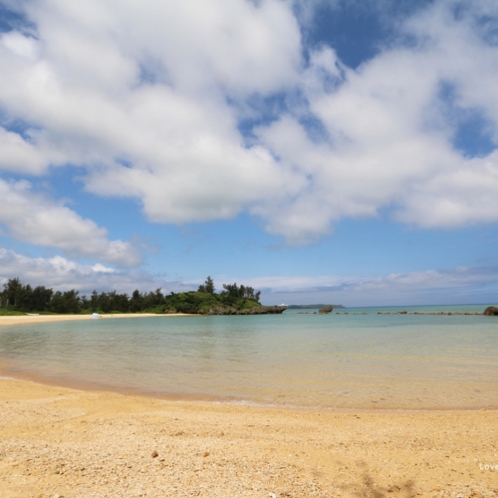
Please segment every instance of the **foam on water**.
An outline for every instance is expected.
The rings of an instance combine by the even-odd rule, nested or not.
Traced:
[[[0,357],[11,365],[3,374],[43,379],[51,382],[160,396],[172,396],[274,405],[337,408],[469,409],[498,407],[498,319],[492,317],[460,315],[377,315],[378,311],[398,311],[400,308],[368,309],[336,309],[332,315],[297,314],[295,309],[282,315],[227,317],[162,317],[76,321],[9,326],[0,328]],[[436,307],[437,311],[482,311],[485,306],[461,307]],[[432,310],[418,307],[406,310],[423,312]]]

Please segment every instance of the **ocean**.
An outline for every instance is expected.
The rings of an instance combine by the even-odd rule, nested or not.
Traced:
[[[0,359],[6,367],[1,375],[32,379],[62,385],[171,398],[207,400],[221,402],[338,409],[477,409],[498,407],[498,318],[472,315],[415,315],[414,312],[483,312],[485,305],[468,306],[336,309],[329,315],[312,314],[314,310],[289,310],[280,315],[240,316],[122,318],[15,325],[0,327]],[[377,314],[405,310],[410,314]]]

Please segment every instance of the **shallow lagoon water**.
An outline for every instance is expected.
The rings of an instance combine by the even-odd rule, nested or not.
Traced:
[[[0,328],[0,357],[10,366],[4,374],[38,379],[61,384],[162,396],[174,396],[225,401],[328,408],[443,409],[498,408],[498,319],[493,317],[456,315],[378,315],[378,311],[397,311],[401,308],[367,308],[363,309],[337,309],[330,315],[298,314],[298,310],[287,311],[282,315],[199,317],[162,317],[72,321],[9,326]],[[482,311],[484,306],[404,308],[409,311]]]

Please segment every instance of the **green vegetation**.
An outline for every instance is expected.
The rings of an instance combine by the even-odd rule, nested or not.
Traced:
[[[195,313],[206,314],[223,314],[233,311],[238,311],[262,307],[259,302],[260,292],[255,292],[252,287],[238,286],[236,283],[232,284],[224,284],[222,292],[216,294],[212,278],[208,277],[203,285],[199,286],[198,291],[194,292],[172,293],[165,298],[168,313],[169,312]]]
[[[4,309],[0,309],[0,316],[15,316],[24,315],[25,313],[17,311],[6,310]]]
[[[213,281],[209,276],[197,291],[174,293],[164,296],[160,289],[143,294],[136,289],[130,297],[126,294],[119,294],[115,291],[98,293],[94,290],[90,297],[79,295],[79,291],[73,289],[65,292],[57,291],[40,286],[33,288],[29,285],[22,284],[18,278],[8,280],[0,294],[0,314],[21,314],[25,313],[60,314],[89,314],[95,312],[102,314],[109,313],[138,313],[142,312],[161,313],[170,313],[175,312],[199,314],[228,314],[262,307],[259,302],[260,292],[256,292],[252,287],[238,286],[234,284],[223,285],[223,291],[216,293]]]

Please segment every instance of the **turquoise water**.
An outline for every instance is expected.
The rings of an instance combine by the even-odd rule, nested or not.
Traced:
[[[174,396],[225,401],[328,408],[369,408],[410,409],[498,407],[498,319],[493,317],[456,315],[378,315],[378,311],[397,311],[401,308],[336,309],[331,315],[299,314],[299,310],[268,316],[173,317],[163,316],[144,318],[88,320],[0,327],[0,356],[9,366],[4,374],[38,379],[63,384],[163,396]],[[408,311],[482,311],[484,306],[404,308]]]

